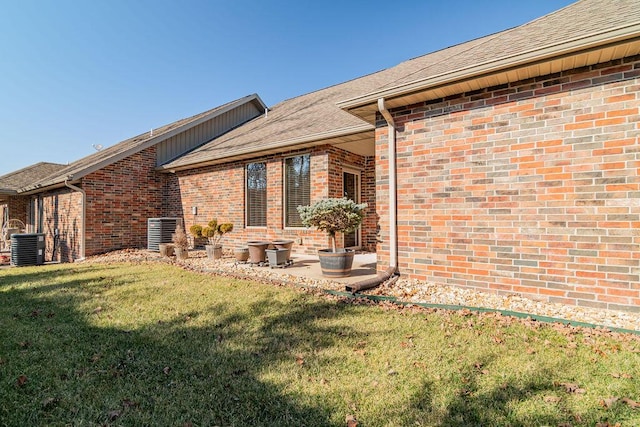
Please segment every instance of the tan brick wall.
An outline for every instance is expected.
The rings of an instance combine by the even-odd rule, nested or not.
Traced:
[[[640,311],[640,154],[639,131],[640,83],[640,58],[636,58],[565,72],[401,108],[392,112],[397,121],[399,269],[404,276],[499,293],[520,293],[544,300],[568,304]],[[377,209],[380,218],[382,243],[378,247],[379,270],[389,263],[387,127],[379,117],[376,135]]]
[[[302,228],[283,228],[283,200],[284,158],[306,153],[311,155],[311,202],[324,198],[342,195],[342,167],[346,166],[363,170],[363,180],[367,180],[367,197],[371,199],[371,180],[374,175],[373,166],[373,158],[367,159],[330,146],[325,146],[312,149],[256,158],[249,162],[267,162],[267,227],[245,227],[245,165],[250,161],[244,161],[180,172],[167,178],[165,216],[183,218],[187,229],[194,224],[204,225],[213,218],[234,223],[234,230],[224,237],[223,244],[230,248],[243,245],[250,240],[293,239],[296,243],[293,250],[299,252],[315,253],[318,249],[328,247],[328,239],[324,233]],[[375,227],[372,238],[369,230],[363,232],[363,242],[366,235],[368,241],[375,240]],[[370,218],[367,224],[375,223],[375,209],[369,209]],[[192,214],[193,206],[197,207],[197,216]]]

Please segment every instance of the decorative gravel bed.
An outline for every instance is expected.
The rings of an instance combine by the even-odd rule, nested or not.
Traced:
[[[451,286],[406,279],[401,279],[390,285],[385,284],[369,290],[366,294],[381,296],[392,296],[403,302],[453,305],[510,311],[611,327],[640,331],[640,313],[625,312],[540,302],[514,294],[500,295],[458,288]],[[191,270],[206,272],[271,282],[292,284],[298,286],[325,290],[344,291],[345,285],[328,279],[316,279],[289,275],[286,269],[274,269],[262,267],[253,267],[248,264],[236,263],[234,258],[227,254],[220,260],[208,260],[204,251],[190,251],[188,259],[162,258],[159,254],[143,250],[123,250],[89,258],[84,262],[144,262],[149,261],[175,263]]]

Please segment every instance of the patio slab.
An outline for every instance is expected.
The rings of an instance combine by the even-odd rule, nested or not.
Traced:
[[[329,280],[340,283],[351,284],[377,276],[376,267],[377,259],[375,253],[366,253],[356,254],[354,258],[351,275],[343,278],[328,278],[322,275],[318,257],[315,255],[292,253],[293,264],[284,268],[273,268],[272,271],[282,270],[283,273],[299,277],[304,277],[314,279],[322,279]],[[269,267],[253,267],[256,268],[271,268]]]

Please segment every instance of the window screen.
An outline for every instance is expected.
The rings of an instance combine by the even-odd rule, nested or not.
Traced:
[[[251,163],[246,165],[246,210],[246,220],[247,226],[267,226],[266,218],[267,206],[267,184],[266,163]]]
[[[302,227],[302,223],[297,208],[299,206],[305,206],[310,204],[310,158],[309,154],[285,159],[285,227]]]

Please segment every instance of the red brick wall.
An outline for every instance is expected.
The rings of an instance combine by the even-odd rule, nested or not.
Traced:
[[[45,235],[46,242],[45,261],[54,260],[64,262],[70,262],[81,256],[82,214],[82,195],[67,188],[57,190],[39,195],[43,208],[43,229],[41,230]],[[54,236],[57,229],[59,236],[54,248]],[[35,222],[39,222],[36,217]]]
[[[407,277],[501,293],[520,293],[544,300],[576,305],[640,311],[640,153],[639,132],[640,110],[640,58],[636,58],[565,72],[401,108],[392,112],[397,122],[398,211],[399,269]],[[379,117],[376,135],[377,210],[380,217],[382,241],[378,248],[379,270],[389,263],[387,128],[385,122]]]
[[[156,147],[151,147],[88,175],[82,179],[81,187],[87,192],[87,214],[86,256],[124,248],[145,248],[147,244],[147,219],[162,216],[164,175],[155,172],[156,156]]]
[[[302,151],[294,151],[282,154],[252,159],[251,162],[267,162],[267,227],[245,227],[245,161],[179,172],[175,175],[168,176],[165,192],[167,202],[165,206],[164,216],[184,218],[187,231],[192,224],[204,225],[213,218],[234,223],[234,230],[224,237],[223,244],[230,248],[243,245],[250,240],[275,239],[282,238],[296,241],[293,250],[299,252],[315,253],[318,249],[328,247],[328,239],[324,233],[302,228],[283,228],[283,164],[286,157],[307,153],[311,154],[311,202],[324,198],[342,195],[342,167],[346,166],[363,170],[363,183],[366,179],[367,196],[375,207],[375,201],[371,197],[371,180],[374,175],[373,158],[369,159],[329,146]],[[366,235],[367,242],[375,241],[375,227],[372,231],[363,229],[363,242]],[[375,223],[375,209],[370,209],[368,224]],[[197,207],[197,216],[192,215],[193,206]]]
[[[17,219],[21,221],[26,225],[28,224],[27,218],[28,212],[29,198],[24,196],[10,196],[7,201],[6,205],[8,209],[9,213],[9,219]]]

